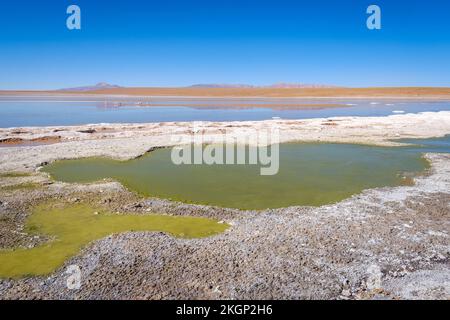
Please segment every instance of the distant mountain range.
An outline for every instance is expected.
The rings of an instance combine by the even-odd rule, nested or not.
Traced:
[[[193,88],[335,88],[338,86],[319,84],[314,84],[294,83],[278,83],[270,85],[264,86],[259,86],[244,84],[196,84],[189,87]]]
[[[95,85],[89,86],[83,86],[79,87],[67,88],[60,89],[57,91],[81,91],[79,92],[86,91],[93,91],[105,89],[121,88],[120,86],[116,85],[112,85],[104,82],[100,82]]]
[[[277,83],[271,85],[263,86],[259,86],[244,84],[197,84],[186,87],[188,88],[337,88],[337,86],[318,84],[291,83]],[[125,88],[123,87],[103,82],[101,82],[94,85],[60,89],[57,91],[75,91],[79,92],[90,91],[94,91],[106,89]]]

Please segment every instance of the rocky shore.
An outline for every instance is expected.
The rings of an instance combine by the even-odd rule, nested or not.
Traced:
[[[338,203],[317,207],[295,207],[258,211],[245,211],[179,203],[155,198],[142,198],[124,189],[120,184],[110,181],[85,185],[54,182],[36,169],[44,163],[58,159],[102,155],[122,159],[134,158],[155,147],[174,144],[167,135],[192,135],[191,125],[186,123],[135,125],[97,125],[76,127],[0,129],[0,138],[20,137],[26,139],[56,135],[60,136],[61,143],[30,147],[0,148],[0,249],[35,246],[49,240],[41,236],[33,236],[23,232],[24,221],[34,205],[50,199],[68,203],[83,202],[104,206],[114,212],[155,213],[212,217],[229,223],[231,227],[224,233],[208,238],[187,240],[174,238],[163,233],[131,232],[116,234],[90,244],[80,254],[66,262],[64,266],[48,276],[0,280],[0,299],[276,299],[450,299],[450,154],[426,154],[432,166],[426,174],[415,178],[415,185],[370,189]],[[212,142],[216,134],[227,128],[239,131],[249,127],[266,127],[276,123],[281,127],[281,140],[345,142],[392,145],[391,139],[441,136],[450,133],[450,111],[412,115],[398,115],[381,118],[341,118],[308,120],[225,123],[203,123],[200,127]],[[66,267],[77,264],[81,270],[81,288],[74,290],[68,289]],[[5,174],[12,171],[30,173],[26,175]]]
[[[450,111],[417,113],[413,114],[402,114],[383,117],[342,117],[296,120],[243,121],[235,122],[176,122],[141,124],[101,124],[77,126],[5,128],[0,129],[0,140],[10,141],[14,139],[24,142],[33,140],[58,141],[59,143],[22,147],[0,147],[0,173],[10,171],[33,172],[41,165],[60,159],[101,156],[124,160],[135,158],[154,148],[177,145],[182,141],[198,142],[199,138],[204,142],[223,142],[225,133],[238,142],[253,144],[262,143],[251,132],[267,132],[276,127],[279,131],[279,142],[298,141],[317,142],[354,143],[387,146],[402,145],[391,140],[406,138],[427,138],[443,136],[450,133]]]

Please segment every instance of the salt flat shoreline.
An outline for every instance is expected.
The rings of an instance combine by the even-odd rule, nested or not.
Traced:
[[[417,113],[413,114],[401,114],[382,117],[342,117],[296,120],[277,120],[222,122],[173,122],[138,124],[98,124],[75,126],[0,128],[0,141],[58,141],[58,143],[26,147],[0,147],[0,172],[11,171],[31,172],[43,164],[60,159],[101,156],[122,160],[135,158],[156,147],[164,147],[177,145],[182,141],[191,139],[196,144],[200,138],[207,143],[223,142],[223,132],[231,133],[238,143],[246,143],[256,145],[261,142],[254,137],[248,138],[248,129],[268,132],[275,127],[279,129],[281,143],[294,141],[305,142],[354,143],[382,146],[397,146],[402,144],[391,140],[406,138],[425,138],[438,137],[450,134],[450,111]]]

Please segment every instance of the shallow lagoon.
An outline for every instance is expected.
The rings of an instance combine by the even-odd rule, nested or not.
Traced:
[[[245,104],[249,106],[245,108],[236,107],[236,101],[228,99],[211,99],[199,101],[177,101],[166,100],[153,102],[151,106],[137,106],[138,101],[120,101],[120,106],[114,106],[101,100],[94,101],[78,100],[69,101],[58,98],[34,98],[0,97],[0,127],[47,126],[94,124],[95,123],[135,123],[197,121],[251,121],[266,120],[274,118],[293,119],[323,118],[341,116],[385,116],[394,114],[399,111],[406,113],[415,113],[429,111],[450,111],[450,101],[390,101],[386,100],[375,102],[368,100],[332,100],[328,99],[312,100],[301,99],[255,100],[246,100]],[[338,104],[343,106],[337,107],[312,107],[300,109],[288,107],[294,103],[298,104],[315,105]],[[267,105],[277,103],[280,108],[271,107]],[[185,106],[196,102],[199,107]]]
[[[417,140],[418,145],[403,147],[377,147],[347,144],[338,144],[290,143],[280,145],[280,167],[277,175],[269,176],[260,176],[260,165],[176,165],[171,162],[171,148],[159,149],[133,160],[123,162],[110,159],[95,158],[58,161],[44,168],[54,179],[62,181],[87,183],[109,178],[117,180],[131,190],[145,196],[153,196],[187,202],[243,209],[260,209],[304,205],[318,206],[342,200],[365,189],[386,186],[394,186],[411,183],[410,177],[424,170],[429,165],[421,156],[423,152],[450,152],[450,136],[444,138]]]

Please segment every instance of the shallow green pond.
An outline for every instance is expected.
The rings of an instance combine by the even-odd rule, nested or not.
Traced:
[[[112,214],[100,208],[93,208],[85,204],[79,204],[65,207],[57,204],[44,204],[35,208],[26,223],[25,232],[32,234],[50,236],[53,240],[33,248],[28,249],[22,248],[14,250],[0,250],[0,278],[17,278],[25,276],[32,276],[49,274],[60,266],[68,259],[78,253],[81,248],[90,242],[107,236],[111,234],[129,231],[162,231],[176,237],[189,238],[207,237],[225,231],[229,225],[210,219],[197,217],[158,215],[140,215]]]
[[[439,143],[432,144],[432,150],[427,149],[427,145],[395,148],[390,148],[345,144],[313,144],[289,143],[280,145],[280,161],[278,174],[270,176],[260,176],[260,165],[174,165],[171,160],[171,149],[159,149],[137,159],[124,162],[101,158],[58,161],[44,168],[54,179],[67,182],[91,182],[109,178],[117,180],[130,189],[146,196],[153,196],[187,202],[245,209],[254,209],[275,208],[296,205],[309,205],[316,206],[336,202],[368,188],[400,185],[410,181],[404,177],[422,171],[429,165],[421,156],[421,152],[434,151]],[[445,147],[436,151],[448,151],[448,137],[440,139],[420,140],[422,144],[428,141],[442,141]]]

